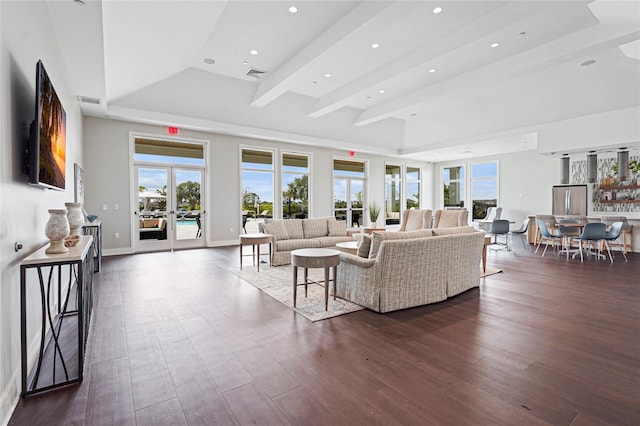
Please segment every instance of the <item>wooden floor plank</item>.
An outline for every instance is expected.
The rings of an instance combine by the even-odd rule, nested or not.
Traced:
[[[94,308],[85,363],[85,378],[81,384],[20,400],[9,424],[21,425],[180,424],[401,424],[476,425],[481,424],[632,425],[640,418],[640,254],[629,254],[629,262],[614,262],[569,260],[548,252],[544,258],[517,248],[515,252],[489,252],[488,264],[504,272],[481,279],[480,287],[436,304],[385,314],[365,310],[313,323],[229,272],[239,264],[237,246],[103,258],[102,270],[94,276]]]

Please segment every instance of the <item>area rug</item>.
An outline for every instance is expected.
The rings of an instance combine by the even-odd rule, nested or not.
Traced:
[[[332,295],[333,284],[331,282],[328,309],[324,311],[324,287],[312,283],[308,287],[308,298],[304,297],[304,286],[298,286],[296,308],[293,307],[293,274],[291,265],[280,266],[271,268],[267,265],[261,265],[260,273],[253,267],[246,267],[241,271],[237,268],[229,268],[230,271],[244,280],[313,322],[365,309],[363,307],[339,298],[334,300]],[[309,279],[322,282],[324,278],[324,269],[309,269]],[[303,271],[300,267],[298,274],[298,281],[301,282],[303,278]]]
[[[485,272],[482,272],[482,267],[481,270],[481,278],[499,273],[504,272],[500,269],[494,268],[487,266]]]

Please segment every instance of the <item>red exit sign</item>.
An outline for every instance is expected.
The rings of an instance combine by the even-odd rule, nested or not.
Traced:
[[[168,134],[175,135],[177,135],[179,132],[179,128],[170,126],[168,126],[167,129]]]

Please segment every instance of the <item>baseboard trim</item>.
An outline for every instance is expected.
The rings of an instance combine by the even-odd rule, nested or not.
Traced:
[[[136,252],[132,249],[134,248],[126,247],[127,248],[107,249],[102,252],[103,256],[112,256],[129,254],[133,254]]]
[[[4,416],[0,424],[3,426],[7,426],[19,401],[20,393],[18,378],[20,374],[20,368],[15,371],[15,372],[0,397],[0,413]]]
[[[239,238],[234,240],[218,241],[208,242],[207,247],[219,247],[224,246],[239,245]]]

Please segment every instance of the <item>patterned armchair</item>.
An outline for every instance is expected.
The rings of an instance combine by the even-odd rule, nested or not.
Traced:
[[[415,209],[409,209],[404,211],[401,226],[399,232],[411,231],[430,228],[431,226],[431,221],[432,211],[428,209],[427,210]]]
[[[468,210],[437,210],[434,217],[434,221],[433,228],[447,228],[463,226],[468,226]]]

